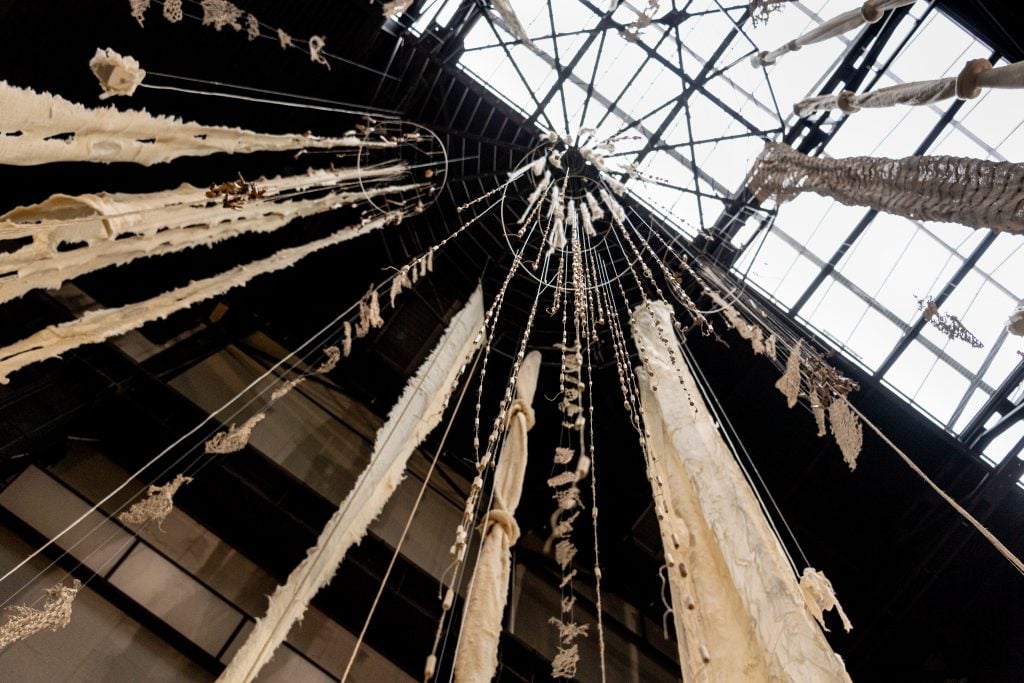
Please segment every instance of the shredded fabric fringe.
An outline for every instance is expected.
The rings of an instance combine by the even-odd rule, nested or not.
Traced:
[[[803,341],[801,338],[792,348],[788,357],[784,373],[782,377],[774,385],[786,396],[788,408],[792,408],[796,405],[800,393],[801,383],[801,357],[803,345]]]
[[[845,397],[839,397],[830,404],[828,411],[831,430],[847,464],[851,471],[855,470],[858,457],[863,445],[863,435],[862,426],[858,417]]]
[[[210,454],[227,454],[240,451],[248,445],[253,430],[267,415],[261,412],[254,415],[239,426],[231,425],[227,431],[219,432],[207,441],[205,445],[205,453]]]
[[[560,566],[564,570],[568,568],[578,551],[575,545],[570,540],[561,540],[555,547],[555,555],[556,561]]]
[[[19,605],[6,608],[10,615],[6,623],[0,626],[0,649],[44,630],[56,631],[67,626],[71,618],[73,602],[82,585],[76,578],[69,587],[60,582],[46,591],[49,596],[40,609]]]
[[[118,517],[123,523],[131,525],[140,525],[156,519],[158,528],[163,532],[162,523],[174,509],[173,497],[181,486],[192,481],[192,477],[179,474],[170,483],[161,486],[150,485],[147,492],[147,498],[133,504],[130,509],[119,514]]]
[[[404,216],[396,212],[367,223],[342,229],[329,236],[300,246],[283,249],[268,258],[243,265],[204,280],[199,280],[149,299],[117,308],[92,310],[75,320],[45,328],[25,339],[0,349],[0,384],[7,384],[10,373],[36,362],[56,357],[69,350],[88,344],[97,343],[142,326],[147,322],[160,319],[249,282],[254,277],[288,268],[306,256],[378,228],[400,222]]]
[[[771,15],[782,10],[786,5],[791,3],[793,0],[750,0],[749,9],[754,26],[762,25],[767,23]]]
[[[383,4],[382,8],[383,16],[393,20],[401,16],[412,4],[414,0],[389,0]]]
[[[246,15],[246,29],[248,38],[251,42],[261,35],[260,22],[252,13]]]
[[[800,587],[804,597],[805,603],[809,611],[819,623],[825,631],[829,631],[824,621],[824,612],[835,609],[842,622],[845,631],[850,632],[853,627],[837,598],[832,585],[823,572],[808,567],[803,570],[800,580]]]
[[[461,312],[453,318],[441,339],[421,365],[389,413],[387,421],[377,432],[373,453],[366,468],[360,475],[351,491],[325,525],[315,544],[270,598],[266,615],[259,620],[218,680],[222,683],[246,683],[256,678],[264,665],[269,662],[295,622],[301,619],[310,601],[323,586],[330,582],[350,547],[359,542],[403,479],[408,461],[414,450],[441,420],[457,381],[476,349],[476,339],[484,320],[482,293],[478,287]]]

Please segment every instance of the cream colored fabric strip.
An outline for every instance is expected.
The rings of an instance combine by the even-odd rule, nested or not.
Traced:
[[[756,161],[747,179],[750,190],[761,202],[772,197],[781,204],[806,191],[835,199],[844,204],[864,206],[916,220],[952,222],[975,228],[986,228],[1016,233],[1024,233],[1024,163],[1000,162],[945,156],[916,156],[899,159],[860,157],[833,159],[807,156],[783,144],[769,143]]]
[[[806,607],[798,582],[750,487],[717,430],[673,334],[670,342],[676,363],[669,358],[669,347],[661,341],[653,316],[658,316],[662,330],[674,330],[667,303],[660,302],[638,308],[632,316],[633,333],[645,348],[644,367],[638,369],[644,425],[650,434],[651,473],[661,477],[666,495],[658,502],[684,681],[776,680],[781,681],[849,681],[842,662],[833,652]],[[651,390],[650,377],[656,378],[657,392]]]
[[[0,163],[11,165],[36,165],[61,161],[132,162],[147,166],[170,161],[183,156],[203,156],[219,153],[250,153],[260,151],[284,151],[310,148],[375,147],[391,147],[396,145],[384,141],[366,142],[353,134],[339,138],[322,138],[309,135],[281,135],[263,134],[239,128],[203,125],[165,116],[155,116],[143,111],[120,111],[112,107],[90,108],[49,93],[41,93],[0,82]]]
[[[1024,89],[1024,62],[993,68],[990,62],[984,59],[970,60],[958,76],[936,80],[904,83],[858,95],[846,90],[839,94],[807,98],[794,106],[794,113],[798,116],[807,116],[813,113],[835,109],[851,114],[863,108],[884,108],[900,105],[919,106],[932,104],[956,97],[963,99],[976,99],[987,88],[1010,89]]]
[[[455,660],[455,682],[460,683],[489,683],[495,676],[498,664],[497,654],[502,625],[502,619],[508,596],[511,561],[510,547],[518,540],[519,529],[513,515],[520,501],[528,456],[527,433],[534,424],[532,405],[538,379],[541,357],[539,352],[533,351],[524,358],[517,380],[517,397],[510,410],[508,433],[497,462],[494,477],[494,496],[492,508],[482,525],[483,540],[466,603]]]
[[[378,515],[403,478],[408,460],[414,450],[441,420],[458,376],[473,354],[483,323],[482,293],[478,287],[461,312],[452,320],[440,341],[409,383],[377,435],[370,463],[357,480],[354,487],[325,526],[316,544],[309,550],[305,559],[292,571],[285,584],[277,588],[270,599],[266,615],[257,621],[255,627],[218,680],[222,683],[246,683],[254,679],[285,639],[294,623],[301,619],[309,602],[321,588],[330,582],[350,547],[361,540],[370,524]]]
[[[411,185],[371,185],[371,179],[362,179],[368,189],[360,189],[355,168],[260,181],[259,188],[267,190],[264,198],[247,202],[238,208],[224,207],[218,199],[208,199],[204,190],[185,184],[174,190],[142,194],[91,194],[71,196],[56,193],[41,203],[15,209],[0,218],[0,240],[30,240],[25,245],[10,253],[0,253],[0,303],[15,299],[35,289],[56,289],[75,277],[111,266],[123,265],[141,258],[171,253],[198,246],[209,246],[246,233],[270,233],[297,219],[363,201],[376,196],[416,189]],[[274,201],[275,197],[285,192],[344,187],[349,191],[335,191],[312,199],[300,198],[288,201]],[[391,167],[391,178],[400,175],[402,166]]]
[[[756,67],[773,65],[782,55],[796,51],[807,45],[824,41],[844,34],[859,28],[866,24],[879,22],[887,11],[912,4],[916,0],[868,0],[860,7],[841,14],[823,23],[773,51],[763,51],[751,57],[751,64]]]
[[[88,311],[80,318],[69,322],[49,326],[25,339],[0,349],[0,384],[8,383],[10,374],[33,363],[58,357],[64,352],[89,344],[98,343],[140,327],[148,322],[164,318],[176,312],[245,284],[257,276],[285,269],[311,254],[401,220],[402,215],[398,213],[386,215],[359,225],[344,228],[327,237],[303,245],[282,250],[270,257],[233,268],[218,275],[191,283],[143,301],[116,308]]]

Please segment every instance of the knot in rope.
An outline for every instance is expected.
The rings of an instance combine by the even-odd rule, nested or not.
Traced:
[[[487,512],[481,525],[482,531],[486,535],[492,526],[496,525],[501,527],[509,539],[510,544],[514,544],[518,539],[520,535],[520,530],[513,514],[505,510],[496,508]]]
[[[509,412],[509,423],[511,423],[516,415],[520,414],[525,417],[527,430],[532,429],[535,423],[535,414],[533,408],[528,402],[521,398],[517,398],[512,403]]]

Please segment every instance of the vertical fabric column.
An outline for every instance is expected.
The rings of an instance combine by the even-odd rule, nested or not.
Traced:
[[[285,639],[294,623],[301,619],[309,602],[319,590],[330,582],[350,547],[360,541],[404,477],[407,462],[413,451],[440,421],[460,373],[475,351],[483,323],[482,293],[478,287],[460,313],[452,320],[443,336],[407,386],[378,432],[370,462],[336,512],[327,523],[316,544],[307,553],[306,557],[292,572],[283,586],[279,586],[271,597],[266,616],[256,621],[255,627],[218,680],[222,682],[240,683],[253,680]]]
[[[643,352],[644,366],[638,369],[644,425],[649,435],[648,456],[655,487],[655,496],[668,570],[683,679],[689,681],[775,680],[780,681],[849,681],[842,660],[834,653],[805,606],[796,577],[753,492],[715,426],[686,363],[675,335],[668,304],[661,302],[639,307],[632,317],[633,334]],[[663,342],[654,317],[670,337],[668,346]]]
[[[761,202],[770,198],[782,204],[805,192],[812,192],[848,205],[865,206],[880,211],[921,221],[955,222],[971,228],[985,228],[1019,234],[1024,233],[1024,163],[1002,162],[946,156],[913,156],[900,159],[857,157],[834,159],[805,155],[784,144],[768,143],[753,165],[747,179],[751,193]]]
[[[467,598],[455,663],[455,679],[457,683],[487,683],[493,679],[498,665],[497,655],[504,609],[507,601],[511,563],[511,547],[519,538],[519,528],[514,517],[521,496],[528,456],[527,433],[534,425],[533,399],[537,385],[541,356],[539,352],[533,350],[523,361],[516,383],[517,396],[510,410],[508,430],[495,470],[493,503],[482,524],[483,541]]]

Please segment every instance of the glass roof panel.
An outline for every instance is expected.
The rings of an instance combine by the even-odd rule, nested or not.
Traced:
[[[520,0],[514,6],[536,46],[532,51],[510,38],[493,14],[470,30],[460,64],[544,128],[572,133],[582,125],[598,129],[597,138],[615,138],[616,152],[607,158],[615,171],[635,163],[644,178],[624,180],[634,196],[671,220],[688,235],[718,220],[766,139],[777,139],[782,120],[794,124],[791,104],[819,90],[861,34],[856,32],[803,49],[765,69],[751,68],[748,57],[759,49],[773,49],[850,7],[842,0],[794,1],[759,27],[744,21],[745,3],[704,0],[621,1],[609,18],[602,0]],[[1002,328],[1008,313],[1024,293],[1024,252],[1020,239],[950,224],[913,221],[805,194],[780,207],[772,229],[755,233],[757,221],[726,237],[742,248],[733,270],[786,309],[797,306],[796,317],[950,431],[962,430],[1020,358],[1018,344]],[[1024,123],[1019,114],[1019,94],[995,90],[969,102],[874,110],[849,117],[837,114],[821,117],[822,155],[838,158],[865,155],[899,158],[918,152],[1017,161],[1024,152]],[[955,75],[968,59],[990,57],[993,52],[925,3],[917,3],[904,13],[867,71],[864,89]],[[942,312],[955,315],[986,345],[981,350],[951,339],[921,320],[918,298],[940,297]]]

